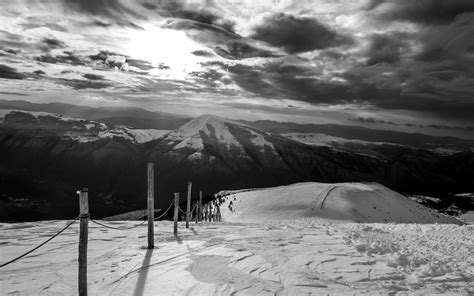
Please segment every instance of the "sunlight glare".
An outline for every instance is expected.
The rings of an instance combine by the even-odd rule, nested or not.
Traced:
[[[166,70],[169,78],[178,79],[182,79],[186,76],[186,72],[201,70],[201,67],[196,56],[190,53],[195,50],[202,49],[200,45],[191,40],[182,32],[167,29],[163,29],[155,26],[149,26],[142,30],[134,30],[128,43],[125,47],[128,54],[134,58],[141,59],[148,61],[155,67],[162,64],[171,68]]]

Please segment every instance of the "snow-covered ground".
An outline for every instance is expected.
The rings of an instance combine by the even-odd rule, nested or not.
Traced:
[[[315,217],[330,219],[336,221],[370,222],[425,223],[460,223],[455,218],[439,213],[416,202],[382,185],[375,183],[324,183],[308,182],[279,187],[235,192],[229,191],[225,192],[226,196],[221,211],[224,220],[230,222],[262,222]]]
[[[277,188],[228,191],[220,210],[226,222],[192,222],[188,230],[181,221],[178,236],[173,235],[173,222],[163,221],[155,222],[155,250],[147,250],[147,223],[132,229],[115,230],[90,223],[88,254],[88,286],[90,295],[326,295],[470,295],[474,292],[474,225],[460,225],[456,219],[438,214],[379,184],[343,183],[335,184],[313,183],[301,183]],[[24,258],[0,269],[1,295],[75,295],[77,290],[78,222],[48,244]],[[0,224],[1,249],[0,264],[33,248],[65,225],[66,221],[45,221],[32,223]],[[110,226],[125,228],[141,223],[136,221],[102,221]],[[385,221],[385,219],[402,223],[354,223],[346,221],[355,220],[364,222]]]
[[[474,226],[447,224],[374,224],[336,223],[315,219],[301,219],[257,224],[229,223],[192,223],[189,230],[180,223],[178,236],[172,235],[172,222],[155,222],[155,250],[146,250],[146,224],[131,230],[113,230],[90,224],[88,255],[88,281],[89,295],[309,295],[387,295],[398,293],[413,295],[472,295],[474,275],[472,249],[474,245]],[[38,251],[0,270],[1,295],[73,295],[77,293],[77,264],[78,222]],[[0,224],[1,244],[0,258],[2,263],[31,248],[65,225],[66,221],[47,221],[31,223]],[[107,222],[116,227],[132,226],[138,222]]]

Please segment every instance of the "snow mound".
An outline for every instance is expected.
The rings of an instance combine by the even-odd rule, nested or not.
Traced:
[[[295,219],[315,217],[327,219],[370,223],[377,222],[386,223],[390,222],[403,223],[446,223],[461,224],[457,219],[439,213],[421,205],[398,193],[382,185],[375,183],[300,183],[291,185],[272,188],[252,190],[243,192],[227,192],[220,210],[224,221],[233,222],[258,222]]]

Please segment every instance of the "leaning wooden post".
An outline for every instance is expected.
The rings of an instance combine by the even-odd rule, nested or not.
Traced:
[[[179,193],[174,193],[174,234],[177,234],[178,228],[178,217],[179,199]]]
[[[202,191],[200,191],[199,194],[199,199],[198,214],[199,218],[198,218],[200,222],[202,219],[203,210],[202,207]]]
[[[87,296],[87,256],[88,234],[89,208],[88,203],[88,188],[84,188],[78,191],[79,196],[80,222],[79,247],[79,257],[78,261],[79,265],[78,272],[78,280],[79,296]]]
[[[187,202],[186,219],[186,228],[189,228],[190,212],[191,202],[191,198],[192,182],[188,182]]]
[[[148,249],[154,249],[154,170],[153,163],[148,163],[147,168],[147,172],[148,194],[147,198],[148,212]]]

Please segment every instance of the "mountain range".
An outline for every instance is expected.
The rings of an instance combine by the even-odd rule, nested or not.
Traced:
[[[262,130],[252,125],[208,115],[193,119],[170,131],[156,131],[142,130],[86,119],[80,119],[44,112],[4,110],[0,113],[0,205],[0,220],[5,221],[68,218],[76,215],[78,210],[76,191],[84,186],[89,188],[91,216],[98,218],[146,207],[146,163],[151,162],[155,164],[156,207],[166,208],[173,197],[173,192],[180,192],[183,200],[186,192],[186,182],[193,181],[193,198],[197,197],[197,191],[202,190],[207,195],[226,189],[275,186],[307,181],[332,182],[359,181],[375,181],[401,192],[413,194],[440,195],[455,192],[473,192],[474,166],[474,153],[468,151],[446,155],[440,155],[427,150],[399,145],[379,145],[375,156],[327,146],[310,145],[279,134]]]

